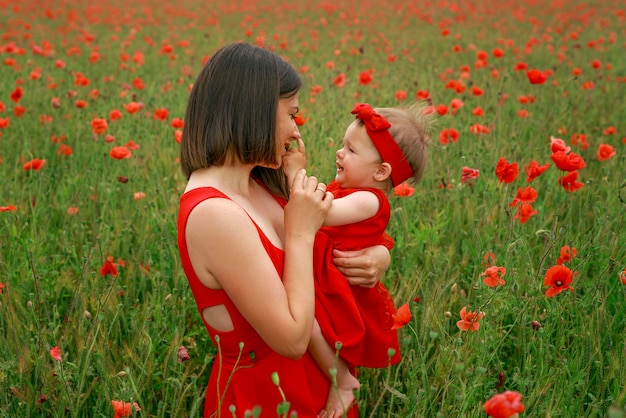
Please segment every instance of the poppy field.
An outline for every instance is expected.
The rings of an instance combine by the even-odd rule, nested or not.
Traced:
[[[177,160],[188,93],[202,65],[218,47],[238,40],[272,48],[295,66],[304,80],[297,123],[307,147],[308,172],[327,182],[335,176],[335,157],[356,102],[389,108],[427,99],[434,117],[429,163],[421,184],[397,186],[391,199],[392,216],[388,231],[395,241],[391,266],[382,280],[395,299],[403,361],[387,369],[360,369],[359,409],[362,417],[626,417],[626,5],[618,0],[574,1],[425,0],[286,2],[277,1],[157,1],[0,0],[0,417],[109,417],[114,416],[199,417],[214,353],[180,264],[176,239],[177,202],[186,184]]]

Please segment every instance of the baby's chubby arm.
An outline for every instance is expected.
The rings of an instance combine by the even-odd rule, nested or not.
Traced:
[[[297,147],[293,147],[288,150],[286,155],[282,158],[282,164],[283,170],[288,180],[289,187],[292,187],[295,176],[298,171],[302,169],[306,168],[306,160],[305,145],[302,139],[298,137],[297,142]]]

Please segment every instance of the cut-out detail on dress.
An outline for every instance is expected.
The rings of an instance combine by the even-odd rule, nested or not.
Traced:
[[[221,332],[230,332],[234,330],[234,325],[229,313],[225,305],[223,304],[205,307],[202,312],[203,317],[207,324],[215,330]]]

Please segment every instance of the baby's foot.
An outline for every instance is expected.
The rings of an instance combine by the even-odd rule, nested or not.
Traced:
[[[337,386],[331,386],[328,395],[326,409],[318,414],[318,418],[341,418],[350,408],[355,400],[355,396],[354,391],[360,389],[360,383],[355,377],[350,374]]]

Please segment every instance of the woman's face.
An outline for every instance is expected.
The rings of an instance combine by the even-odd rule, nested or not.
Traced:
[[[299,110],[298,103],[298,96],[297,94],[291,97],[279,99],[277,111],[277,129],[276,133],[277,147],[277,161],[279,165],[282,164],[282,158],[286,154],[291,142],[301,137],[297,126],[295,122],[295,117]]]

